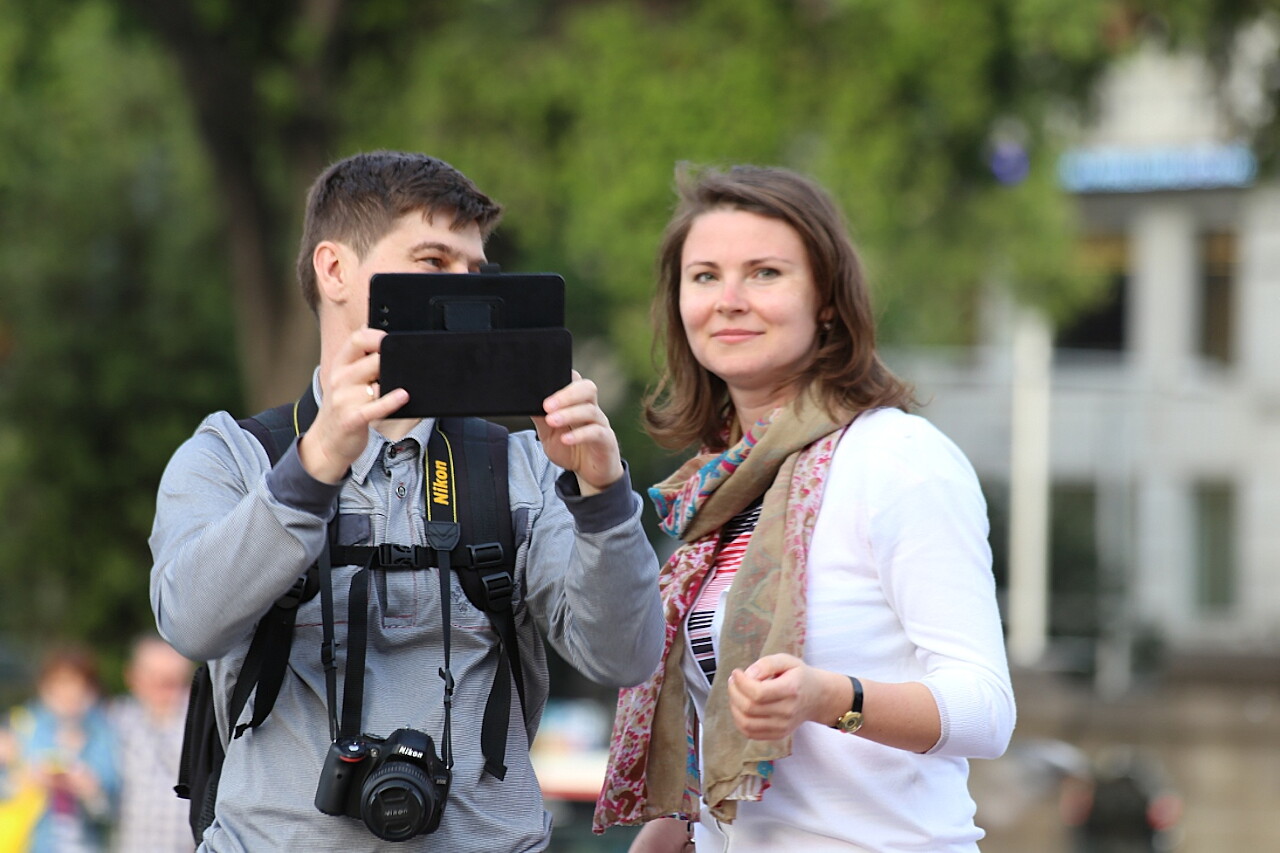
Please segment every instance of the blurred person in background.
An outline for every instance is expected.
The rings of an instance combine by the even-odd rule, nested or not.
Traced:
[[[101,684],[97,659],[88,649],[65,645],[47,652],[38,672],[34,699],[10,712],[7,774],[33,785],[43,803],[28,846],[31,853],[98,853],[102,851],[114,811],[119,784],[114,738],[101,702]]]
[[[1059,805],[1063,821],[1071,829],[1074,853],[1156,853],[1174,848],[1174,836],[1183,812],[1182,799],[1172,788],[1155,756],[1130,746],[1116,746],[1103,751],[1084,772],[1067,776],[1062,783]]]
[[[975,851],[982,835],[968,788],[968,758],[997,758],[1008,746],[1016,715],[992,574],[985,503],[974,472],[961,451],[926,420],[909,413],[913,392],[879,360],[867,287],[843,217],[825,191],[806,178],[784,169],[739,166],[726,171],[680,169],[678,206],[661,243],[654,318],[665,344],[665,371],[644,412],[650,434],[667,449],[701,447],[698,454],[651,491],[664,531],[682,542],[661,573],[669,639],[663,663],[648,684],[621,691],[607,774],[594,827],[644,823],[631,851],[718,850],[753,851]]]
[[[194,848],[187,816],[188,804],[174,795],[174,784],[178,771],[193,664],[156,635],[148,634],[135,639],[123,676],[130,695],[116,699],[109,708],[109,717],[117,739],[121,782],[120,804],[112,848],[120,853],[191,853]]]

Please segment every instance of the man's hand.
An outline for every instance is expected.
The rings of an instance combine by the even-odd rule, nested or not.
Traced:
[[[368,426],[391,415],[408,401],[408,393],[402,389],[395,389],[381,397],[377,381],[380,368],[380,348],[385,331],[365,328],[352,334],[343,346],[328,374],[317,416],[299,444],[299,455],[304,468],[317,480],[333,484],[341,481],[354,461],[363,452],[368,440]]]
[[[602,491],[622,477],[623,469],[617,438],[598,402],[597,386],[592,381],[585,379],[576,371],[572,371],[573,382],[543,401],[546,416],[533,418],[544,451],[553,463],[576,474],[582,494],[589,495]]]

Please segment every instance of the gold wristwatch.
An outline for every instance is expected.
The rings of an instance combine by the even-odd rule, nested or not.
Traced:
[[[863,701],[863,691],[861,683],[856,677],[849,676],[853,689],[853,697],[851,709],[842,714],[832,726],[843,732],[851,734],[856,732],[862,727],[864,720],[862,711]]]

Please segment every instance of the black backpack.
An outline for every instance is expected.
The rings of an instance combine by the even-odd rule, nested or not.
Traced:
[[[458,480],[470,495],[491,495],[491,500],[462,501],[464,542],[482,543],[459,545],[452,564],[470,601],[488,615],[499,637],[499,665],[482,725],[482,746],[488,771],[500,779],[505,775],[504,757],[510,700],[510,681],[514,678],[523,709],[524,689],[512,604],[515,547],[508,498],[507,429],[477,418],[439,420],[438,429],[462,438]],[[253,718],[229,733],[232,740],[266,720],[278,695],[288,663],[297,608],[319,592],[319,575],[314,564],[259,622],[228,705],[229,720],[237,720],[256,686]],[[213,819],[220,776],[225,757],[214,708],[215,693],[207,664],[201,663],[194,672],[186,718],[176,795],[189,801],[189,822],[197,847]],[[317,412],[310,386],[296,403],[282,405],[237,422],[261,442],[273,467],[295,439],[309,427]],[[389,550],[422,556],[425,549],[384,546],[331,547],[334,565],[362,564]],[[405,564],[400,567],[427,568],[426,562]]]

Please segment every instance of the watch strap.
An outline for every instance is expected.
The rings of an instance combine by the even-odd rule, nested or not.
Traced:
[[[862,685],[859,679],[853,676],[849,676],[853,689],[853,697],[850,711],[857,713],[861,713],[863,704],[863,690]]]
[[[863,705],[863,689],[860,681],[855,677],[849,676],[853,691],[853,696],[850,710],[843,713],[832,725],[836,729],[850,734],[855,733],[860,729],[863,723],[862,709]]]

